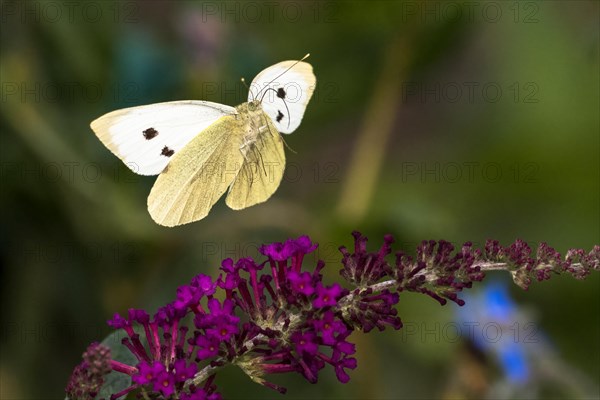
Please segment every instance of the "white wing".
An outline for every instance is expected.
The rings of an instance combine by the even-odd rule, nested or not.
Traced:
[[[124,162],[133,172],[143,175],[156,175],[162,172],[169,162],[172,155],[180,150],[197,135],[220,118],[224,116],[236,114],[235,108],[215,103],[200,101],[174,101],[129,108],[113,111],[98,118],[91,123],[91,127],[103,144]]]
[[[256,100],[262,100],[262,108],[272,120],[279,132],[284,133],[291,133],[299,126],[308,103],[316,86],[316,79],[310,64],[300,61],[282,61],[260,72],[254,79],[251,85],[251,93],[249,93],[249,101],[254,100],[252,96],[256,95]]]

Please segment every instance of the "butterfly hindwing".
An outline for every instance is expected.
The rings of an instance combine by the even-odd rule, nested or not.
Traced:
[[[243,133],[237,120],[232,116],[227,116],[222,118],[194,138],[179,152],[174,155],[169,165],[159,176],[154,185],[148,198],[148,209],[154,221],[163,226],[175,226],[199,220],[205,217],[216,202],[225,192],[235,178],[242,165],[244,160],[240,149]]]
[[[234,210],[240,210],[266,201],[277,189],[282,179],[285,167],[285,154],[282,139],[268,115],[263,115],[266,126],[263,132],[259,133],[257,139],[247,152],[245,156],[243,165],[231,186],[225,203]]]
[[[174,155],[182,149],[195,137],[221,117],[235,114],[235,108],[215,103],[200,101],[175,101],[122,109],[105,114],[91,123],[91,127],[103,144],[122,160],[133,172],[143,175],[156,175],[165,169]]]
[[[262,108],[271,119],[279,132],[288,134],[297,129],[301,122],[306,108],[315,88],[316,80],[311,65],[301,61],[283,61],[261,71],[254,79],[251,86],[252,91],[249,95],[249,102],[255,94],[257,99],[262,101]]]

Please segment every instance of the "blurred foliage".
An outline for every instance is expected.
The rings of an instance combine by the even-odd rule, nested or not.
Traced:
[[[255,256],[257,245],[307,233],[321,244],[318,256],[328,261],[330,279],[337,277],[338,245],[350,243],[350,230],[361,230],[377,248],[384,233],[392,233],[398,240],[397,248],[412,249],[422,238],[483,243],[485,239],[545,241],[563,252],[574,246],[588,248],[600,242],[599,99],[599,61],[598,2],[493,2],[285,1],[280,3],[183,1],[73,2],[3,1],[0,68],[2,83],[1,121],[2,195],[2,342],[0,372],[2,398],[58,398],[87,344],[110,333],[104,321],[115,312],[138,306],[152,310],[173,297],[176,288],[199,272],[215,274],[223,257]],[[281,60],[300,58],[308,52],[317,77],[317,90],[297,133],[285,139],[295,152],[289,152],[286,178],[270,201],[240,212],[230,211],[221,200],[205,220],[175,229],[159,228],[148,216],[145,199],[155,179],[134,175],[100,143],[89,128],[89,121],[116,108],[177,99],[202,99],[235,105],[247,98],[239,77],[249,80],[262,69]],[[290,387],[288,398],[427,398],[444,396],[444,388],[461,358],[462,344],[397,332],[357,335],[359,366],[348,385],[340,385],[330,373],[313,387],[298,377],[283,377],[277,381]],[[560,277],[524,292],[512,290],[519,302],[534,310],[539,322],[564,360],[591,377],[600,376],[598,275],[583,283]],[[403,320],[431,325],[452,320],[452,306],[440,307],[430,299],[406,295],[398,307]],[[227,368],[217,382],[227,398],[276,398],[280,396],[250,382],[240,371]]]

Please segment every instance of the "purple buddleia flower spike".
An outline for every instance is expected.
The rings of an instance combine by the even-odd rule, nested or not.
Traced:
[[[506,248],[496,241],[488,241],[481,251],[468,242],[457,249],[447,241],[422,241],[413,257],[399,250],[394,261],[389,259],[393,238],[386,234],[378,251],[368,252],[366,237],[354,231],[354,252],[340,246],[342,258],[340,274],[346,283],[325,282],[323,271],[326,265],[322,260],[311,261],[306,256],[318,247],[308,236],[260,246],[262,261],[249,258],[222,260],[220,276],[214,281],[209,275],[199,274],[188,284],[178,288],[172,301],[161,307],[151,316],[144,310],[130,309],[126,318],[116,313],[107,324],[126,333],[121,343],[137,358],[133,366],[111,359],[110,350],[102,345],[92,344],[84,354],[82,363],[75,368],[66,389],[70,400],[95,398],[102,387],[106,375],[112,371],[131,376],[131,385],[111,395],[111,400],[120,399],[130,394],[145,398],[173,400],[221,400],[215,381],[218,370],[227,365],[236,365],[255,382],[282,393],[287,389],[268,380],[269,374],[298,373],[311,383],[316,383],[322,370],[329,367],[340,382],[347,383],[358,363],[354,356],[357,347],[352,341],[352,332],[402,328],[396,307],[402,292],[424,293],[443,305],[449,300],[462,305],[461,292],[484,278],[486,271],[507,270],[519,286],[527,288],[532,281],[546,280],[555,274],[568,273],[579,279],[600,268],[600,245],[588,252],[572,248],[564,258],[555,250],[543,242],[535,251],[525,242],[519,239]]]

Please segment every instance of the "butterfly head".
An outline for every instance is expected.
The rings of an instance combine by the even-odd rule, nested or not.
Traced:
[[[263,125],[262,121],[264,113],[261,104],[259,100],[254,100],[238,105],[236,109],[241,118],[249,124],[249,126],[258,128]]]
[[[244,115],[251,116],[260,114],[263,112],[261,102],[258,100],[253,100],[248,102],[240,104],[236,108],[239,114]]]
[[[249,102],[248,103],[248,111],[253,112],[259,110],[261,107],[261,101],[259,100],[253,100]]]

